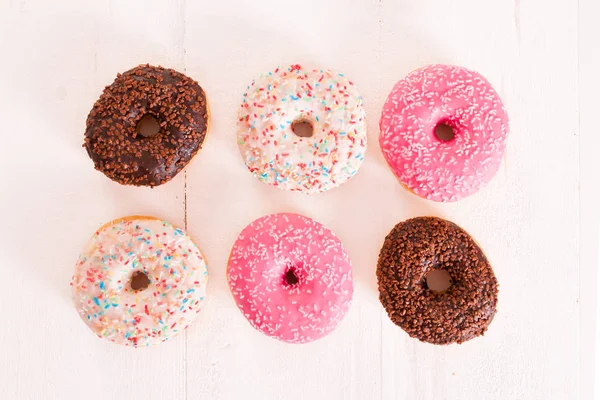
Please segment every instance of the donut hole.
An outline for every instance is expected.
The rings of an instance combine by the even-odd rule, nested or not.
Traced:
[[[450,275],[446,270],[440,269],[435,269],[426,274],[424,282],[424,286],[425,288],[439,293],[444,292],[450,288],[452,284],[452,281]]]
[[[447,142],[451,141],[455,138],[455,134],[454,130],[451,126],[447,124],[442,122],[442,123],[437,124],[434,131],[435,135],[440,141]]]
[[[293,286],[299,283],[299,278],[296,272],[295,268],[289,268],[285,273],[283,277],[283,281],[284,285],[289,286]]]
[[[130,281],[130,285],[132,290],[137,291],[146,290],[144,289],[148,288],[151,282],[150,279],[146,273],[142,271],[135,271],[132,275]]]
[[[147,114],[138,122],[136,129],[138,134],[144,137],[151,137],[157,135],[160,131],[160,124],[156,118],[151,115]]]
[[[314,133],[314,129],[313,125],[310,121],[304,120],[297,120],[299,121],[295,121],[291,124],[291,128],[293,132],[296,136],[303,137],[312,137]]]

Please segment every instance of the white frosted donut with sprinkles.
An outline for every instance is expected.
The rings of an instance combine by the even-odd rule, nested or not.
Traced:
[[[198,247],[184,231],[164,221],[149,217],[132,216],[115,220],[101,227],[92,237],[79,257],[71,284],[74,303],[81,318],[97,336],[119,344],[137,347],[155,345],[171,338],[182,332],[195,319],[205,295],[208,275],[207,266]]]
[[[458,66],[430,65],[412,72],[394,86],[384,105],[380,121],[380,144],[385,158],[398,179],[416,194],[427,199],[442,202],[453,202],[477,192],[491,180],[499,168],[504,153],[509,127],[507,113],[499,96],[488,81],[478,73]]]
[[[238,143],[241,154],[248,168],[259,180],[283,189],[308,193],[322,192],[337,187],[354,176],[363,162],[367,143],[365,115],[362,99],[352,82],[343,75],[332,71],[319,69],[307,70],[297,64],[286,68],[278,68],[271,72],[262,75],[248,86],[239,112],[238,133]]]
[[[312,219],[297,214],[282,213],[265,216],[254,221],[243,230],[235,242],[230,257],[227,274],[229,286],[239,308],[252,326],[267,335],[289,343],[306,343],[320,338],[334,330],[347,313],[353,296],[353,283],[350,259],[340,240],[327,228]]]

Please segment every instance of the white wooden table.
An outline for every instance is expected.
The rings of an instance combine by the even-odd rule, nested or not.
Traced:
[[[579,384],[579,181],[577,3],[572,1],[516,0],[398,0],[214,1],[0,0],[0,212],[0,399],[575,399]],[[80,320],[71,303],[69,283],[78,253],[95,229],[113,218],[131,214],[155,215],[187,228],[207,257],[210,270],[209,294],[199,318],[183,335],[154,349],[130,349],[97,339]],[[411,195],[399,185],[383,159],[377,142],[379,112],[393,84],[414,68],[430,63],[459,64],[479,71],[495,85],[510,113],[512,130],[504,162],[496,178],[480,193],[454,204],[436,204]],[[290,63],[337,69],[351,78],[363,95],[368,117],[369,146],[365,163],[357,176],[336,190],[308,197],[263,185],[249,174],[239,156],[235,138],[237,108],[246,85],[261,72]],[[226,282],[225,270],[230,248],[241,229],[257,217],[276,211],[298,212],[321,221],[339,235],[353,259],[356,290],[351,312],[332,335],[308,345],[287,345],[271,339],[252,329],[235,305]],[[493,264],[500,286],[499,311],[485,336],[460,345],[438,347],[413,340],[388,319],[378,300],[375,271],[378,252],[386,234],[397,222],[416,215],[439,215],[462,225],[480,242]],[[104,86],[110,84],[117,73],[141,63],[161,64],[189,74],[205,88],[212,109],[211,131],[200,154],[173,181],[155,189],[119,186],[94,169],[82,145],[86,116]]]

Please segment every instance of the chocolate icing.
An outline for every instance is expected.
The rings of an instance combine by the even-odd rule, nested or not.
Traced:
[[[380,252],[377,268],[377,274],[380,300],[391,320],[410,335],[422,341],[437,344],[461,343],[483,334],[492,320],[496,312],[498,284],[490,264],[476,242],[462,229],[451,222],[436,217],[418,217],[397,224],[387,236]],[[452,285],[444,292],[440,293],[428,289],[425,281],[427,273],[434,269],[444,269],[450,274]]]
[[[196,81],[174,70],[147,65],[140,65],[118,76],[112,84],[104,89],[103,93],[94,105],[87,119],[84,146],[97,169],[113,180],[125,185],[146,186],[157,186],[170,180],[183,168],[200,149],[207,133],[209,115],[205,93]],[[150,137],[144,137],[138,133],[138,123],[148,114],[159,122],[161,128],[159,133]]]

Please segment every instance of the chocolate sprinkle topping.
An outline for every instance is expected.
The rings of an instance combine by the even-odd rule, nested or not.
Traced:
[[[451,222],[436,217],[418,217],[397,224],[387,236],[380,252],[377,268],[377,274],[380,300],[391,320],[410,335],[422,341],[437,344],[461,343],[483,334],[492,320],[496,312],[498,285],[491,266],[480,248],[467,232]],[[425,279],[428,272],[435,269],[444,269],[450,274],[452,284],[445,292],[439,293],[428,289]]]
[[[181,171],[201,147],[207,132],[209,118],[205,93],[196,81],[174,70],[146,65],[140,65],[118,76],[110,86],[106,87],[92,109],[87,119],[84,146],[97,169],[113,180],[125,185],[146,186],[157,186],[168,181]],[[149,115],[156,119],[160,125],[160,133],[147,138],[139,134],[137,127],[141,119]]]

